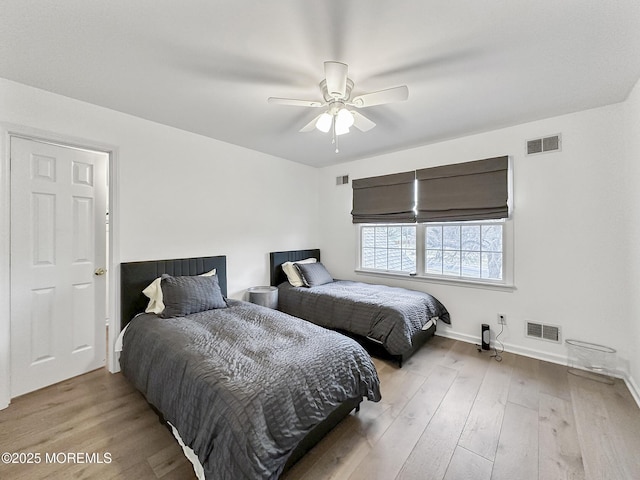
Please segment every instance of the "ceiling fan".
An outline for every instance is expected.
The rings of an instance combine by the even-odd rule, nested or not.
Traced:
[[[408,87],[405,85],[351,97],[354,82],[348,76],[348,65],[344,63],[333,61],[324,62],[325,78],[319,84],[324,100],[320,101],[292,99],[287,98],[269,97],[268,102],[274,104],[320,108],[325,108],[324,112],[318,115],[300,130],[300,132],[310,132],[315,128],[325,133],[332,130],[333,136],[333,141],[336,145],[336,153],[338,153],[337,141],[336,137],[349,132],[349,127],[354,126],[365,133],[377,125],[365,116],[352,108],[358,109],[362,108],[407,100],[408,96]]]

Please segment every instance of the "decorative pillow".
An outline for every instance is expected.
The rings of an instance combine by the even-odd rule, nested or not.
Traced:
[[[163,318],[178,317],[213,309],[226,308],[227,306],[220,289],[217,276],[210,276],[206,277],[198,276],[182,276],[174,277],[164,274],[161,278],[161,288],[163,292],[163,301],[165,305],[164,310],[159,314]]]
[[[160,285],[161,281],[161,277],[158,277],[149,285],[144,289],[142,293],[149,298],[149,302],[145,310],[146,313],[152,313],[159,314],[164,310],[164,306],[162,292]]]
[[[164,310],[165,306],[163,302],[163,294],[160,286],[161,282],[161,277],[160,276],[144,289],[142,293],[150,299],[148,305],[145,310],[145,313],[152,313],[159,314]],[[216,270],[215,268],[210,271],[199,275],[204,277],[216,275]]]
[[[303,264],[316,263],[318,259],[314,258],[308,258],[295,262],[286,262],[282,264],[282,268],[286,275],[288,280],[291,285],[296,287],[305,286],[299,273],[294,264]]]
[[[311,287],[333,282],[333,279],[322,263],[318,262],[317,263],[303,264],[297,264],[295,265],[301,276],[304,286]]]

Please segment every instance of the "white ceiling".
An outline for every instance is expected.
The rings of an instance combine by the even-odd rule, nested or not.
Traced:
[[[8,79],[305,164],[323,166],[623,101],[640,77],[640,0],[289,0],[267,1],[195,0],[66,0],[62,1],[2,0],[0,7],[0,76]],[[323,61],[344,61],[355,84],[353,95],[405,84],[410,88],[408,101],[361,110],[378,125],[366,134],[355,129],[340,138],[340,154],[334,154],[330,134],[297,132],[319,112],[315,109],[267,104],[268,96],[321,100],[318,84],[324,77]]]

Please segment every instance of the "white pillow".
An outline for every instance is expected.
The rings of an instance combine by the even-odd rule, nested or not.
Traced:
[[[215,268],[210,271],[199,275],[199,276],[206,277],[213,276],[217,273]]]
[[[142,293],[150,299],[148,305],[145,310],[145,313],[153,313],[158,314],[164,311],[165,306],[163,302],[163,295],[161,287],[161,278],[159,277],[153,281],[150,285],[145,288]],[[198,276],[211,276],[216,275],[216,269],[212,269],[211,271],[204,273]]]
[[[302,264],[311,263],[316,263],[318,259],[314,258],[309,258],[294,262],[286,262],[282,264],[282,268],[286,275],[290,284],[295,287],[305,286],[300,274],[298,270],[295,268],[294,263],[304,263]]]

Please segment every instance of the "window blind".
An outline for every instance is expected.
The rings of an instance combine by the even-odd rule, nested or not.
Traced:
[[[457,164],[421,169],[416,171],[416,177],[418,181],[417,222],[484,220],[508,217],[508,156],[492,158]]]
[[[410,223],[415,222],[415,202],[414,195],[415,171],[352,180],[353,196],[352,223]]]

